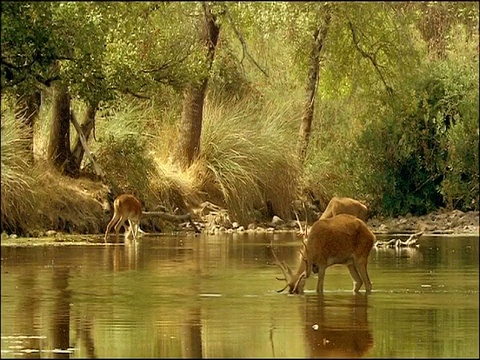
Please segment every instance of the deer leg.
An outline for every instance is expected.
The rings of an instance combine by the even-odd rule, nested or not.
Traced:
[[[367,262],[365,261],[355,261],[356,268],[364,283],[365,284],[366,292],[371,292],[372,288],[372,284],[369,278],[369,276],[367,270]]]
[[[353,281],[353,291],[355,292],[359,292],[360,289],[363,284],[363,281],[354,263],[351,263],[347,265],[347,267],[349,271]]]
[[[114,215],[108,224],[106,230],[104,238],[104,242],[107,242],[107,237],[112,227],[113,226],[117,223],[120,217],[119,216],[117,213],[114,213]]]
[[[136,239],[138,231],[139,226],[136,222],[131,220],[132,219],[128,219],[128,220],[132,234],[133,234],[133,238],[136,242]]]
[[[316,291],[319,294],[323,293],[324,278],[325,276],[326,266],[317,264],[318,274],[317,286]]]
[[[122,215],[119,220],[115,227],[116,237],[116,241],[118,244],[119,240],[119,233],[120,227],[124,226],[125,228],[124,222],[125,224],[125,219]]]

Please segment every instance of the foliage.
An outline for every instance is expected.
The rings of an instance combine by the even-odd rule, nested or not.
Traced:
[[[148,152],[147,143],[148,133],[142,120],[145,119],[145,112],[142,112],[138,107],[133,106],[125,108],[111,116],[107,116],[104,120],[102,126],[99,130],[101,135],[98,142],[94,148],[99,164],[108,175],[110,181],[120,190],[124,192],[136,193],[141,198],[149,196],[150,192],[149,183],[149,179],[156,176],[153,160]]]
[[[49,67],[57,55],[56,44],[51,42],[55,28],[51,23],[52,14],[50,3],[45,2],[41,3],[10,2],[6,1],[1,4],[1,19],[2,27],[1,40],[2,52],[1,75],[1,84],[2,92],[4,88],[20,86],[24,82],[24,87],[32,86],[38,78],[49,79]]]
[[[462,68],[445,62],[435,64],[427,63],[417,79],[403,85],[411,90],[411,96],[408,102],[390,103],[377,121],[373,121],[366,127],[354,149],[355,154],[368,154],[368,158],[357,163],[368,164],[363,173],[371,172],[371,178],[363,178],[367,193],[376,194],[375,204],[387,215],[404,215],[408,212],[420,215],[446,205],[452,206],[455,200],[457,208],[468,210],[476,205],[474,200],[478,197],[478,115],[478,106],[472,106],[478,103],[478,73],[467,68]]]
[[[446,176],[441,186],[440,191],[446,203],[447,207],[464,210],[479,210],[479,184],[479,87],[478,56],[474,61],[470,61],[462,55],[467,51],[461,49],[457,52],[452,48],[449,60],[441,68],[447,87],[447,102],[452,106],[454,110],[452,127],[448,130],[446,151],[448,152]],[[461,44],[460,40],[455,44]],[[471,48],[472,52],[477,50]]]
[[[193,203],[201,196],[230,206],[236,218],[253,219],[268,200],[272,201],[276,212],[286,216],[299,184],[310,190],[323,201],[334,195],[345,195],[365,200],[378,214],[397,215],[409,212],[420,214],[442,206],[466,210],[478,208],[478,4],[465,2],[438,3],[266,2],[209,3],[222,29],[210,78],[200,158],[191,169],[182,172],[170,165],[169,160],[178,138],[176,127],[181,116],[181,94],[185,84],[205,75],[202,46],[198,41],[198,20],[203,4],[182,2],[37,2],[2,2],[2,40],[1,84],[2,98],[41,88],[43,94],[41,115],[36,125],[35,144],[44,143],[50,109],[48,89],[51,82],[61,78],[69,84],[74,106],[87,103],[99,104],[96,126],[97,143],[91,140],[91,147],[105,171],[122,189],[164,201],[172,209],[187,198]],[[70,204],[65,197],[37,203],[32,189],[37,185],[35,172],[23,165],[23,153],[12,149],[23,143],[24,130],[12,122],[7,133],[2,134],[2,195],[2,216],[19,219],[36,207]],[[303,103],[312,33],[320,26],[326,10],[332,15],[322,52],[313,126],[305,169],[298,169],[292,150],[296,144]],[[41,163],[42,153],[35,158]]]

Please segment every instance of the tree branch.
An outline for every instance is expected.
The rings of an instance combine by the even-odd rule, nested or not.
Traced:
[[[371,62],[385,87],[388,93],[388,94],[393,96],[393,90],[387,83],[380,69],[380,65],[377,63],[375,55],[368,53],[360,47],[358,39],[353,25],[351,21],[348,22],[352,35],[352,39],[356,48],[364,58],[367,58]]]
[[[259,70],[267,77],[269,77],[268,73],[263,69],[251,55],[248,51],[248,48],[246,43],[242,35],[236,27],[233,19],[226,6],[225,4],[224,7],[224,13],[227,17],[229,22],[232,27],[233,30],[236,35],[242,46],[242,58],[240,61],[241,65],[246,56],[250,59]]]

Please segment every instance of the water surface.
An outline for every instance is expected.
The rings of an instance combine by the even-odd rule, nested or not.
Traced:
[[[301,243],[294,233],[280,233],[185,236],[145,236],[136,243],[104,244],[100,236],[97,244],[21,247],[1,246],[1,357],[30,358],[160,357],[164,358],[317,357],[418,358],[479,357],[479,317],[478,236],[422,236],[419,248],[372,249],[368,268],[374,291],[369,295],[351,293],[352,282],[345,266],[334,266],[327,269],[323,297],[315,294],[316,276],[307,280],[305,295],[289,295],[276,293],[285,283],[274,278],[283,274],[275,264],[269,245],[272,240],[278,257],[294,265]]]

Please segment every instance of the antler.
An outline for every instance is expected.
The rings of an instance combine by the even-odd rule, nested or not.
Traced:
[[[288,287],[289,283],[289,281],[292,275],[292,271],[291,269],[285,261],[280,261],[277,257],[273,248],[273,241],[271,241],[271,250],[273,255],[275,259],[276,264],[279,266],[282,271],[284,275],[284,278],[282,278],[276,277],[277,280],[282,280],[286,281],[286,283],[285,287],[280,290],[277,290],[277,292],[282,292]]]
[[[301,254],[303,260],[306,261],[307,257],[306,258],[307,247],[307,243],[308,233],[307,235],[308,217],[307,219],[305,228],[305,232],[303,229],[298,215],[296,211],[295,210],[295,215],[297,220],[298,226],[299,224],[301,234],[303,235],[302,242],[304,251],[300,250],[300,254]],[[304,203],[303,206],[306,213],[305,205]]]
[[[300,233],[303,235],[304,232],[300,221],[298,215],[296,211],[294,211],[297,221],[298,224],[300,228]]]

